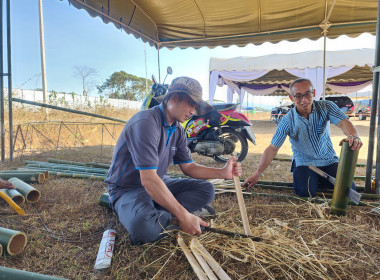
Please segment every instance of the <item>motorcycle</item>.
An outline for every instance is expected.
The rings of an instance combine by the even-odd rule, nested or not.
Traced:
[[[244,160],[248,152],[248,140],[255,145],[255,136],[250,127],[251,123],[245,115],[236,111],[238,104],[213,104],[214,109],[205,115],[193,116],[181,124],[185,130],[187,138],[187,144],[192,153],[196,152],[201,155],[212,157],[218,162],[224,163],[228,161],[227,155],[235,155],[239,161]],[[172,73],[171,67],[168,67],[166,76],[162,84],[158,83],[154,76],[152,76],[153,84],[150,93],[145,99],[140,110],[146,110],[159,104],[159,102],[153,98],[166,94],[169,85],[164,83],[167,76]]]

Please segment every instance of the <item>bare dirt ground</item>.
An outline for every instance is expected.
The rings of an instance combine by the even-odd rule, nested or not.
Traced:
[[[97,200],[105,190],[105,184],[101,181],[67,178],[53,176],[43,184],[33,184],[42,194],[41,200],[35,204],[26,203],[20,206],[26,211],[27,215],[23,217],[19,216],[8,206],[0,202],[0,226],[25,232],[28,238],[28,244],[22,253],[14,257],[6,256],[0,257],[0,266],[9,267],[72,279],[197,279],[176,241],[174,233],[158,242],[139,246],[131,245],[126,231],[106,209],[98,205]],[[245,195],[245,201],[252,234],[264,238],[262,242],[252,242],[243,238],[233,238],[211,233],[205,233],[199,238],[202,244],[219,263],[232,279],[379,279],[380,275],[380,216],[372,211],[373,206],[349,206],[345,217],[330,216],[328,203],[316,204],[292,198],[262,196],[262,194],[294,195],[292,191],[277,191],[255,188],[252,195]],[[77,161],[93,161],[110,163],[113,147],[103,147],[102,157],[99,157],[99,147],[68,149],[24,156],[2,165],[2,170],[24,165],[24,159],[45,160],[51,157]],[[257,165],[263,151],[269,143],[276,128],[265,116],[255,116],[252,128],[257,137],[257,146],[250,144],[249,156],[242,164],[244,170],[241,179],[251,175]],[[218,194],[212,204],[218,213],[212,222],[215,227],[237,232],[243,232],[240,213],[235,194]],[[93,267],[103,231],[110,222],[117,223],[114,227],[117,231],[117,239],[111,267],[102,271],[94,271]],[[262,180],[291,182],[290,162],[274,161],[264,174]],[[365,146],[368,142],[368,121],[354,121]],[[331,132],[334,145],[338,154],[340,150],[338,143],[343,136],[340,130],[331,125]],[[194,155],[195,161],[204,165],[222,167],[211,158]],[[290,145],[287,140],[277,157],[291,158]],[[360,162],[366,162],[367,153],[364,146],[359,156]],[[365,168],[359,166],[356,170],[356,175],[365,175]],[[176,173],[180,171],[175,167],[171,167],[169,171]],[[190,237],[185,235],[185,242],[189,241]],[[357,185],[364,185],[359,180]]]

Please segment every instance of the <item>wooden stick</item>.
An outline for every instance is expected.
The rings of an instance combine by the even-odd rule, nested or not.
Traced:
[[[252,235],[249,225],[249,223],[246,209],[244,199],[242,194],[241,185],[240,181],[238,176],[234,176],[234,180],[235,188],[237,196],[239,207],[241,213],[244,230],[245,234],[248,235]]]
[[[178,235],[177,240],[177,241],[179,245],[184,253],[194,272],[200,280],[208,280],[207,276],[206,275],[203,271],[198,262],[197,262],[192,254],[184,242],[182,237]]]
[[[195,248],[203,255],[203,259],[204,258],[215,273],[221,280],[231,280],[231,278],[230,278],[219,264],[208,252],[202,245],[197,238],[193,238],[190,246],[195,246]]]
[[[190,243],[190,249],[193,254],[203,269],[207,276],[210,280],[218,280],[214,273],[210,267],[199,252],[199,250],[195,247],[198,247],[194,244],[193,240],[196,238],[193,238]]]

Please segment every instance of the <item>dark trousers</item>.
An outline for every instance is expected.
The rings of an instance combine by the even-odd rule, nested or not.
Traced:
[[[120,221],[129,233],[132,244],[136,245],[155,241],[165,236],[162,232],[172,223],[172,214],[156,203],[145,190],[145,187],[131,189],[124,193],[114,204],[114,209],[118,216]],[[193,212],[200,209],[211,202],[215,194],[213,185],[209,182],[204,180],[181,178],[183,179],[174,179],[168,178],[163,180],[170,191],[181,205],[190,212]]]
[[[308,168],[308,166],[301,166],[295,167],[295,162],[293,159],[291,171],[293,172],[293,184],[294,190],[297,195],[301,197],[310,197],[308,196],[315,197],[317,190],[326,189],[333,189],[334,185],[313,171]],[[315,166],[335,178],[337,171],[338,163],[336,163],[326,166]],[[356,190],[355,182],[352,182],[352,189]]]

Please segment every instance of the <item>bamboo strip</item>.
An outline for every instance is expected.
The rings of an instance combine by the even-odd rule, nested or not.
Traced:
[[[4,253],[6,253],[12,256],[13,256],[21,252],[25,247],[27,242],[27,238],[25,234],[25,233],[22,232],[9,229],[0,227],[0,242],[4,249]]]
[[[241,214],[244,229],[244,233],[247,235],[252,235],[249,225],[249,223],[246,208],[241,188],[241,184],[238,176],[234,176],[234,181],[236,193],[238,201],[239,207]]]
[[[24,196],[15,189],[1,189],[0,191],[2,191],[6,194],[17,204],[21,204],[25,202],[25,200]]]
[[[3,253],[3,248],[1,243],[0,246],[0,257]]]
[[[22,216],[26,214],[18,205],[14,202],[13,201],[7,194],[1,191],[0,192],[0,197],[4,199],[10,206],[15,212]]]
[[[199,264],[195,259],[191,252],[185,244],[182,237],[178,235],[177,240],[177,241],[179,245],[184,253],[194,272],[200,280],[207,280],[207,276],[206,275],[203,271]]]
[[[36,202],[40,199],[41,195],[39,190],[36,189],[30,185],[17,178],[12,178],[8,180],[8,181],[12,183],[17,189],[25,198],[27,202],[31,203],[35,203]]]
[[[214,273],[208,264],[204,259],[202,255],[200,254],[198,248],[197,250],[195,243],[194,245],[193,240],[197,238],[194,238],[193,238],[190,243],[190,249],[193,254],[203,269],[207,276],[210,280],[218,280]]]
[[[191,242],[192,242],[190,246],[193,244],[199,251],[203,256],[204,258],[215,273],[221,280],[224,280],[231,279],[219,264],[209,253],[202,245],[197,238],[193,238]]]

